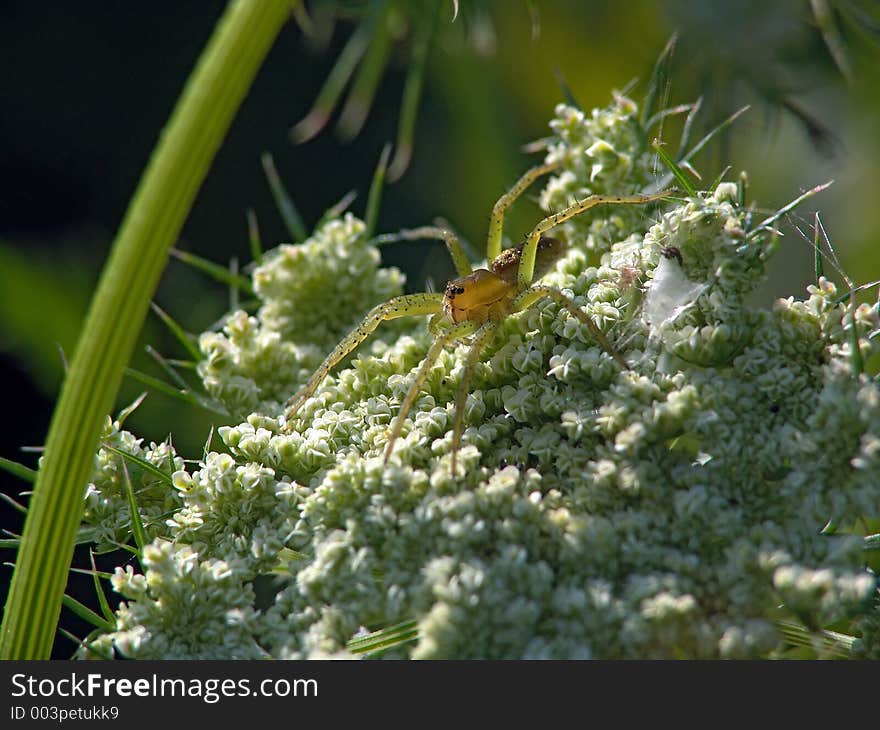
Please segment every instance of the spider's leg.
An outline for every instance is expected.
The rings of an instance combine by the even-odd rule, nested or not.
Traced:
[[[505,212],[522,193],[539,177],[558,168],[562,161],[532,167],[503,195],[496,202],[491,213],[487,244],[487,258],[490,262],[499,255],[501,251],[502,231]]]
[[[428,321],[428,331],[435,337],[441,336],[445,330],[442,325],[449,321],[441,310],[440,312],[434,314]]]
[[[350,353],[374,331],[381,322],[407,316],[434,314],[442,310],[443,295],[439,293],[423,293],[398,296],[376,306],[366,315],[362,322],[341,341],[327,357],[310,378],[286,404],[286,415],[288,422],[303,404],[314,392],[332,368]]]
[[[481,326],[473,338],[463,369],[456,396],[453,431],[451,469],[454,477],[457,473],[457,453],[460,447],[463,426],[465,407],[471,379],[482,352],[488,342],[498,326],[499,321],[489,320]]]
[[[440,240],[445,243],[459,277],[468,275],[472,270],[471,265],[457,236],[448,229],[436,226],[425,226],[401,231],[395,234],[385,234],[376,239],[378,243],[385,243],[403,240],[418,240],[423,239]]]
[[[556,226],[598,205],[607,204],[618,204],[641,205],[667,197],[675,193],[674,188],[651,194],[641,194],[626,196],[600,195],[591,195],[556,213],[546,217],[537,224],[529,235],[523,249],[518,271],[518,286],[523,290],[532,283],[537,246],[541,236]]]
[[[472,321],[464,321],[454,326],[445,333],[435,339],[428,351],[400,407],[388,439],[384,458],[386,465],[393,450],[394,443],[401,433],[404,421],[420,392],[421,388],[444,348],[452,342],[470,334],[475,330],[476,326]]]
[[[624,369],[630,369],[626,362],[596,325],[589,316],[578,307],[573,300],[561,291],[552,287],[543,285],[536,285],[527,289],[516,297],[512,303],[512,313],[524,310],[543,298],[548,297],[567,310],[587,327],[591,335],[608,354]]]

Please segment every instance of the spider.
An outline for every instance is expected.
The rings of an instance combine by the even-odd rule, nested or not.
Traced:
[[[625,196],[591,195],[541,220],[521,245],[501,251],[501,244],[505,211],[536,179],[557,169],[558,162],[531,167],[494,205],[489,224],[487,248],[488,268],[473,268],[456,236],[447,229],[429,226],[406,230],[386,238],[393,240],[439,239],[445,243],[459,277],[449,282],[442,293],[420,293],[396,296],[370,310],[359,325],[341,340],[305,384],[286,403],[286,430],[290,429],[293,417],[333,368],[371,334],[381,322],[402,317],[430,315],[429,330],[435,338],[403,400],[389,435],[384,456],[387,465],[405,420],[432,368],[445,348],[454,342],[470,337],[471,342],[456,393],[451,452],[451,473],[457,475],[457,454],[461,444],[465,404],[471,379],[482,352],[503,320],[534,305],[543,298],[550,298],[585,325],[592,336],[623,369],[628,369],[627,364],[585,312],[560,290],[533,282],[542,278],[565,251],[566,245],[558,239],[543,235],[554,227],[600,204],[645,204],[672,195],[675,190]]]

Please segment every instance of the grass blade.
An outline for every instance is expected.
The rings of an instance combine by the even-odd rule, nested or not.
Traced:
[[[251,281],[247,277],[231,273],[229,269],[197,255],[174,248],[170,252],[174,257],[202,272],[219,282],[236,287],[250,295],[254,293]]]
[[[657,154],[661,160],[669,169],[675,178],[690,197],[696,197],[697,193],[696,189],[689,177],[680,168],[668,155],[663,148],[663,142],[656,138],[652,144],[652,148]]]
[[[62,599],[62,604],[79,617],[100,630],[106,632],[114,631],[116,627],[115,622],[111,622],[105,619],[77,600],[65,593]]]
[[[170,487],[173,487],[172,475],[162,470],[150,462],[140,457],[115,447],[109,444],[105,443],[101,447],[119,456],[125,460],[137,466],[156,477]]]
[[[686,153],[693,132],[695,120],[702,106],[703,97],[701,96],[693,103],[683,126],[682,133],[679,145],[679,150],[676,156],[676,161],[681,161],[681,159]]]
[[[729,126],[742,114],[751,107],[748,105],[742,107],[724,120],[709,132],[685,155],[678,162],[684,162],[689,161],[694,157],[718,134]]]
[[[372,106],[378,86],[386,68],[393,44],[392,32],[389,26],[389,16],[393,9],[389,6],[383,10],[370,40],[369,45],[342,110],[337,125],[337,130],[343,141],[350,141],[360,132]]]
[[[252,261],[257,264],[261,262],[263,254],[263,250],[258,222],[255,211],[250,207],[246,213],[248,233]]]
[[[89,637],[80,639],[70,632],[62,628],[58,628],[59,633],[72,642],[79,648],[84,648],[92,655],[87,658],[97,658],[102,660],[111,661],[115,658],[112,653],[108,653],[101,649],[96,649]],[[95,633],[94,631],[90,636]]]
[[[97,569],[94,557],[94,552],[90,550],[89,553],[92,570],[92,574],[94,586],[98,602],[105,619],[109,622],[115,624],[115,619],[114,614],[111,608],[101,585],[100,573]]]
[[[777,620],[776,623],[787,643],[796,647],[805,647],[813,650],[822,658],[834,657],[841,658],[850,658],[855,637],[837,632],[827,630],[811,631],[799,623],[788,620]]]
[[[144,401],[148,394],[146,391],[140,394],[131,404],[122,409],[114,420],[122,426],[130,415],[137,410],[137,409]]]
[[[324,212],[314,228],[315,231],[319,230],[329,221],[340,217],[351,205],[357,197],[357,191],[351,190],[344,195],[340,200]]]
[[[654,113],[660,94],[665,92],[668,87],[669,73],[672,56],[678,36],[674,33],[667,42],[655,63],[649,82],[642,108],[640,122],[642,129],[648,130],[648,121]]]
[[[189,390],[189,385],[175,370],[161,354],[152,347],[148,345],[145,350],[167,374],[181,390]]]
[[[124,482],[131,516],[131,524],[132,532],[138,551],[139,559],[143,554],[143,550],[148,541],[137,506],[135,494],[127,464],[123,463]],[[143,460],[139,460],[144,463],[150,463]],[[166,476],[170,482],[170,476],[166,475]],[[117,450],[117,453],[125,453]]]
[[[183,346],[188,353],[190,357],[197,361],[201,359],[201,354],[195,343],[193,336],[185,331],[172,317],[154,302],[151,302],[150,306],[155,314],[160,318],[165,325],[174,336]]]
[[[391,143],[386,143],[383,148],[377,165],[374,171],[368,195],[365,216],[365,235],[368,241],[373,238],[378,221],[379,211],[385,178],[391,151]]]
[[[7,503],[10,506],[16,511],[25,516],[27,512],[27,507],[13,499],[12,497],[4,493],[0,492],[0,500]]]
[[[816,284],[818,285],[819,280],[824,274],[824,270],[822,258],[822,253],[819,244],[819,235],[820,225],[819,214],[818,211],[814,214],[814,230],[813,243],[814,265],[814,272]]]
[[[780,218],[793,210],[806,200],[829,187],[834,180],[818,185],[802,194],[792,201],[778,210],[773,214],[759,223],[756,228],[751,231],[747,237],[752,238],[771,225]]]
[[[203,409],[221,416],[228,417],[229,413],[216,402],[199,396],[188,390],[181,390],[159,379],[133,368],[125,368],[124,374],[163,394]]]
[[[31,483],[35,483],[37,476],[37,471],[17,462],[1,457],[0,458],[0,469]]]
[[[422,17],[420,26],[417,31],[412,54],[412,61],[406,77],[402,100],[395,155],[388,169],[389,181],[397,181],[408,168],[412,155],[415,128],[427,61],[434,33],[437,13],[441,0],[436,0],[427,17]]]
[[[307,230],[302,218],[287,191],[279,175],[271,153],[265,152],[261,157],[265,175],[278,211],[294,243],[300,243],[308,237]]]
[[[372,35],[373,21],[366,20],[356,29],[343,49],[324,83],[312,108],[305,117],[291,129],[290,135],[295,143],[302,143],[316,136],[325,126],[344,89],[366,50]]]
[[[417,621],[409,620],[387,628],[350,640],[347,645],[348,650],[356,654],[365,654],[369,658],[389,649],[416,640],[418,636]]]

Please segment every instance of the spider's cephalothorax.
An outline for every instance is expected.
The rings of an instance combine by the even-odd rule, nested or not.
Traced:
[[[510,307],[517,295],[523,291],[518,282],[518,273],[525,243],[505,250],[492,260],[489,269],[477,269],[465,276],[449,282],[444,290],[443,313],[453,325],[467,320],[482,324],[491,319],[499,320],[511,313]],[[533,276],[536,280],[542,278],[565,252],[566,246],[561,240],[545,236],[538,240]]]
[[[483,350],[500,323],[507,317],[530,307],[544,298],[550,298],[585,325],[595,340],[626,370],[627,364],[588,316],[567,296],[555,288],[532,283],[543,276],[564,253],[565,243],[544,234],[556,226],[600,204],[645,204],[668,196],[675,191],[625,196],[591,195],[540,221],[521,245],[501,251],[504,213],[517,197],[537,178],[557,168],[557,162],[531,168],[495,203],[490,221],[487,249],[489,268],[473,269],[455,235],[446,229],[431,227],[416,228],[387,238],[408,240],[434,238],[445,241],[459,277],[448,283],[443,293],[425,293],[398,296],[374,307],[357,327],[339,343],[300,390],[286,404],[287,430],[291,427],[294,415],[317,388],[332,368],[350,353],[384,321],[407,316],[432,315],[428,326],[435,338],[406,394],[390,432],[385,450],[385,462],[389,459],[406,418],[432,368],[447,345],[467,337],[471,340],[456,395],[452,440],[451,468],[454,475],[462,433],[464,409],[471,377]]]

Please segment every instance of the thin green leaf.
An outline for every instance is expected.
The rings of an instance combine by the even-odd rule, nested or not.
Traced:
[[[412,619],[349,641],[346,648],[353,653],[373,655],[399,645],[411,642],[417,639],[418,633],[417,622]]]
[[[261,159],[267,181],[279,213],[294,243],[300,243],[307,238],[307,230],[302,218],[283,184],[274,163],[274,158],[267,152],[262,155]]]
[[[360,132],[372,106],[379,83],[385,71],[393,44],[390,16],[394,9],[389,5],[384,9],[370,40],[369,46],[352,84],[351,89],[342,110],[336,128],[343,141],[350,141]]]
[[[826,630],[812,631],[797,622],[789,620],[777,620],[776,623],[785,639],[790,645],[809,648],[813,650],[821,657],[829,657],[850,658],[852,654],[852,649],[855,642],[855,637],[837,632]]]
[[[372,35],[375,18],[366,20],[356,29],[343,49],[324,83],[312,108],[305,117],[291,129],[290,134],[295,143],[302,143],[316,136],[325,126],[344,89],[366,50]]]
[[[121,427],[130,415],[137,410],[137,409],[143,402],[148,394],[146,391],[140,394],[131,404],[125,407],[120,411],[115,420]]]
[[[88,569],[71,567],[69,572],[91,577],[96,575],[99,579],[108,580],[112,579],[113,573],[106,571],[102,571],[95,569]],[[90,549],[90,553],[100,554],[95,551]]]
[[[708,189],[711,190],[715,190],[717,187],[731,170],[731,166],[727,165],[716,177],[711,183]]]
[[[205,444],[203,448],[203,460],[206,460],[208,454],[211,450],[211,446],[214,434],[214,425],[212,424],[209,431]]]
[[[132,368],[125,368],[124,372],[126,376],[130,377],[168,396],[211,412],[225,417],[229,415],[227,411],[216,402],[206,399],[191,392],[178,389],[164,381]]]
[[[162,470],[158,467],[145,459],[117,448],[109,444],[105,443],[101,447],[137,466],[156,477],[170,487],[173,487],[172,475]]]
[[[115,631],[115,622],[111,622],[105,619],[77,600],[65,593],[62,598],[62,604],[79,617],[95,627],[105,632]]]
[[[654,113],[657,106],[657,101],[661,93],[665,93],[668,83],[672,56],[678,36],[673,33],[655,63],[648,85],[642,108],[640,122],[642,129],[648,130],[647,122]]]
[[[107,652],[102,649],[95,648],[92,640],[88,637],[81,639],[65,629],[59,627],[58,632],[77,645],[78,649],[83,648],[99,659],[111,661],[115,658],[111,652]],[[96,634],[100,635],[102,632],[97,630],[92,632],[89,636]]]
[[[12,497],[4,493],[0,493],[0,500],[5,502],[22,515],[26,515],[27,511],[27,507],[13,499]]]
[[[819,280],[824,274],[824,270],[822,258],[822,253],[819,244],[819,235],[820,227],[819,214],[818,211],[814,214],[814,228],[813,243],[814,265],[814,273],[816,284],[818,285]]]
[[[426,17],[421,17],[413,47],[411,64],[406,77],[402,99],[396,146],[394,157],[388,169],[388,177],[390,181],[397,181],[408,168],[412,155],[414,134],[427,60],[433,38],[438,8],[441,0],[437,0]]]
[[[249,208],[246,213],[248,236],[252,260],[254,263],[258,264],[262,261],[263,251],[259,227],[256,214],[253,208]]]
[[[385,178],[391,151],[391,143],[386,143],[383,148],[377,165],[374,171],[368,195],[365,216],[365,235],[368,241],[373,238],[376,229]]]
[[[21,542],[21,538],[5,539],[0,539],[0,548],[17,550],[20,546]],[[14,567],[14,563],[3,563],[9,567]]]
[[[339,218],[351,205],[357,197],[357,191],[351,190],[344,195],[340,200],[324,212],[314,228],[315,231],[319,230],[329,221]]]
[[[679,160],[679,162],[689,161],[697,155],[714,137],[733,123],[738,117],[751,107],[747,105],[742,107],[720,123],[703,137],[690,151]]]
[[[229,286],[229,311],[232,312],[238,311],[240,298],[238,288],[234,286]],[[230,274],[234,277],[239,277],[239,263],[237,257],[233,256],[230,260],[230,267],[229,265]]]
[[[692,110],[693,106],[692,104],[682,104],[675,106],[666,108],[659,111],[652,116],[647,122],[645,130],[649,130],[659,123],[670,117],[678,115]]]
[[[531,37],[533,42],[537,41],[540,36],[541,24],[539,11],[535,0],[526,0],[527,8],[529,13],[531,29]]]
[[[566,79],[562,71],[558,66],[554,66],[554,75],[563,95],[563,97],[568,105],[578,109],[582,108],[574,96]]]
[[[89,553],[92,569],[93,583],[97,599],[103,615],[106,620],[115,626],[115,617],[104,592],[94,558],[94,553],[91,549]]]
[[[171,255],[196,269],[201,271],[217,281],[238,288],[248,294],[254,295],[252,283],[247,277],[232,274],[228,268],[192,253],[173,248],[170,252]]]
[[[37,471],[17,462],[1,457],[0,458],[0,469],[31,483],[35,482],[37,475]]]
[[[162,355],[151,346],[146,345],[145,350],[156,362],[174,382],[180,390],[188,390],[189,386],[183,378],[176,371]]]
[[[683,126],[681,138],[680,137],[679,149],[675,159],[679,163],[686,153],[693,132],[695,120],[701,108],[703,97],[701,96],[693,103]]]
[[[181,93],[130,203],[95,291],[53,416],[10,587],[0,631],[0,659],[46,659],[51,653],[73,542],[83,509],[83,487],[94,467],[94,455],[105,414],[110,411],[168,255],[220,145],[275,38],[289,19],[295,0],[240,0],[227,6]]]
[[[778,210],[770,216],[759,223],[756,228],[751,231],[747,237],[752,238],[758,235],[764,229],[768,227],[777,220],[793,210],[806,200],[829,187],[833,182],[833,180],[826,183],[818,185],[802,194],[792,201]]]
[[[739,208],[746,208],[747,191],[749,186],[748,175],[745,171],[742,171],[737,181],[737,197]],[[749,218],[750,220],[750,213]]]
[[[858,286],[832,300],[833,304],[837,305],[842,303],[854,294],[870,289],[876,286],[880,285],[880,279],[878,279]]]
[[[124,482],[126,489],[126,493],[130,511],[132,533],[138,549],[138,555],[142,557],[144,548],[147,543],[147,536],[145,532],[138,508],[136,498],[127,465],[123,463]]]
[[[183,360],[175,358],[166,358],[165,361],[170,367],[177,369],[196,370],[197,366],[197,363],[190,360]]]
[[[652,144],[652,147],[658,155],[661,160],[669,169],[675,178],[690,197],[696,197],[697,193],[696,189],[690,179],[672,159],[668,155],[663,148],[663,143],[656,138]]]
[[[843,77],[850,84],[854,82],[854,76],[850,59],[845,42],[835,20],[834,13],[827,0],[810,0],[813,16],[831,56]]]
[[[176,339],[180,342],[191,358],[197,361],[202,357],[192,335],[184,330],[182,326],[175,321],[172,317],[154,302],[149,303],[152,310],[161,320]]]

